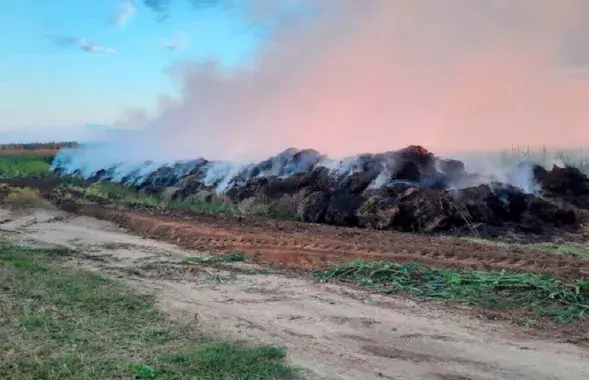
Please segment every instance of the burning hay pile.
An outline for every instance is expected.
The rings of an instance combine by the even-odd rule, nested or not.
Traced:
[[[589,179],[577,169],[571,167],[546,169],[530,163],[523,163],[516,168],[519,174],[529,174],[528,186],[516,186],[467,172],[463,163],[457,160],[441,159],[420,146],[410,146],[401,150],[375,154],[366,154],[339,161],[330,160],[316,151],[289,149],[263,162],[244,165],[201,159],[164,165],[148,162],[131,167],[120,164],[98,170],[88,169],[75,160],[75,152],[62,151],[52,165],[57,173],[82,175],[94,181],[115,181],[144,193],[160,195],[170,200],[215,202],[222,198],[231,202],[244,211],[254,208],[270,213],[309,222],[346,226],[428,232],[453,231],[467,231],[487,234],[508,228],[526,232],[540,232],[553,227],[577,227],[585,210],[589,209]]]

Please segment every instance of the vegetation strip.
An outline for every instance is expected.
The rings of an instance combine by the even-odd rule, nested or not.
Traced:
[[[24,176],[41,177],[51,174],[50,169],[50,165],[54,156],[51,154],[36,155],[32,154],[9,154],[9,155],[0,155],[0,175],[4,178],[22,177]]]
[[[531,273],[512,273],[504,271],[466,271],[429,268],[416,264],[398,264],[380,261],[373,262],[354,261],[329,269],[318,275],[321,282],[338,281],[355,284],[366,287],[371,287],[381,293],[408,293],[422,300],[445,300],[462,302],[494,309],[524,309],[534,313],[536,317],[549,317],[560,323],[566,323],[583,318],[589,313],[589,281],[582,279],[573,279],[566,282],[554,277]]]
[[[0,378],[5,379],[155,379],[159,380],[186,379],[241,379],[248,380],[293,379],[300,378],[300,373],[284,364],[285,351],[275,346],[250,346],[231,342],[215,341],[205,338],[195,323],[182,323],[167,319],[163,312],[154,307],[154,297],[135,293],[123,286],[87,271],[75,270],[63,263],[64,252],[52,250],[37,250],[7,245],[0,245]]]
[[[188,257],[184,259],[185,262],[206,263],[218,263],[239,262],[243,262],[246,258],[245,254],[241,253],[229,253],[225,254],[219,254],[214,256],[208,257]]]

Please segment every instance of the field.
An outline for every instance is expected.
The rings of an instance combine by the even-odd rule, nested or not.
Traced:
[[[0,229],[5,243],[0,253],[0,276],[3,288],[0,336],[12,337],[0,350],[0,377],[23,379],[43,378],[234,379],[346,378],[353,379],[581,379],[589,377],[588,357],[589,267],[588,230],[561,233],[550,241],[481,238],[477,236],[429,235],[299,222],[260,207],[245,209],[221,198],[174,200],[155,194],[147,194],[119,184],[58,177],[48,172],[50,155],[22,153],[0,157],[0,197],[4,207]]]

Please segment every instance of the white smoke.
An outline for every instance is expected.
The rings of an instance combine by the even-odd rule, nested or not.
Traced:
[[[583,54],[576,54],[572,63],[567,42],[589,32],[588,3],[582,0],[564,0],[558,4],[550,0],[491,0],[483,2],[466,1],[336,0],[299,1],[298,13],[275,8],[278,1],[269,0],[272,6],[259,8],[270,12],[273,17],[260,17],[258,8],[255,19],[277,25],[251,62],[235,70],[224,69],[216,62],[182,62],[168,70],[181,86],[181,96],[177,99],[165,98],[156,116],[147,120],[140,137],[114,142],[96,149],[89,155],[79,149],[67,170],[87,172],[123,162],[122,168],[145,161],[164,162],[200,157],[240,163],[260,160],[289,146],[316,148],[332,157],[352,156],[357,153],[385,151],[413,144],[421,144],[445,152],[461,148],[492,149],[514,144],[541,144],[548,141],[563,145],[586,140],[586,126],[589,119],[589,83],[578,76],[555,76],[555,67],[583,66]],[[503,181],[534,192],[529,169],[518,164],[475,168],[467,162],[470,171],[481,172],[480,181]],[[340,174],[353,173],[359,164],[352,159],[325,161],[321,164]],[[226,164],[221,172],[230,173],[233,164]],[[375,185],[389,175],[385,171]]]

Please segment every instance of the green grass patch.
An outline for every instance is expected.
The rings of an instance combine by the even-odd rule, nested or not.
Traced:
[[[161,199],[159,197],[141,194],[134,189],[110,182],[97,182],[87,187],[85,191],[86,195],[130,203],[139,203],[149,205],[158,205],[162,203]]]
[[[164,202],[166,206],[174,208],[185,209],[191,210],[203,213],[220,213],[231,214],[236,212],[235,206],[230,204],[213,202],[207,202],[195,200],[186,200],[182,201],[174,201]]]
[[[0,155],[0,176],[5,178],[22,177],[28,176],[41,177],[49,174],[51,161],[54,155],[22,154],[14,155],[16,154]]]
[[[291,216],[268,210],[265,208],[250,208],[243,210],[230,201],[213,198],[213,200],[201,200],[192,198],[181,200],[170,200],[165,198],[159,194],[145,194],[131,187],[125,186],[119,183],[104,181],[94,183],[90,185],[86,185],[82,179],[74,177],[65,177],[62,187],[72,189],[84,194],[90,201],[98,199],[109,200],[115,203],[132,207],[137,206],[144,206],[162,209],[173,209],[190,211],[200,213],[242,215],[240,214],[263,216],[279,219],[288,220],[293,218]]]
[[[155,379],[159,380],[186,379],[241,379],[248,380],[295,379],[300,377],[299,373],[284,363],[285,352],[281,348],[270,346],[254,346],[206,339],[196,325],[169,320],[164,313],[155,307],[153,296],[136,293],[122,285],[89,272],[68,267],[62,262],[63,252],[31,249],[6,245],[0,245],[0,379],[42,379],[51,380],[74,379]]]
[[[188,257],[183,260],[186,262],[209,263],[219,263],[238,262],[242,262],[246,260],[245,254],[241,253],[229,253],[225,254],[219,254],[214,256],[208,257]]]
[[[443,300],[456,301],[496,309],[524,309],[532,312],[539,317],[551,317],[555,322],[566,323],[585,317],[589,311],[589,281],[578,279],[568,279],[567,282],[550,276],[531,273],[513,273],[502,271],[462,271],[450,269],[439,269],[429,268],[416,264],[397,264],[383,261],[375,262],[355,261],[331,268],[319,274],[319,281],[340,281],[373,288],[381,293],[407,293],[423,300]]]
[[[208,202],[195,200],[172,201],[164,199],[158,195],[153,195],[143,194],[132,188],[116,183],[104,181],[95,183],[85,188],[84,193],[86,196],[107,199],[120,203],[131,205],[142,205],[154,207],[159,207],[181,209],[193,211],[201,213],[218,213],[233,214],[238,211],[235,205],[227,203],[215,202]],[[79,184],[73,187],[80,187]]]

